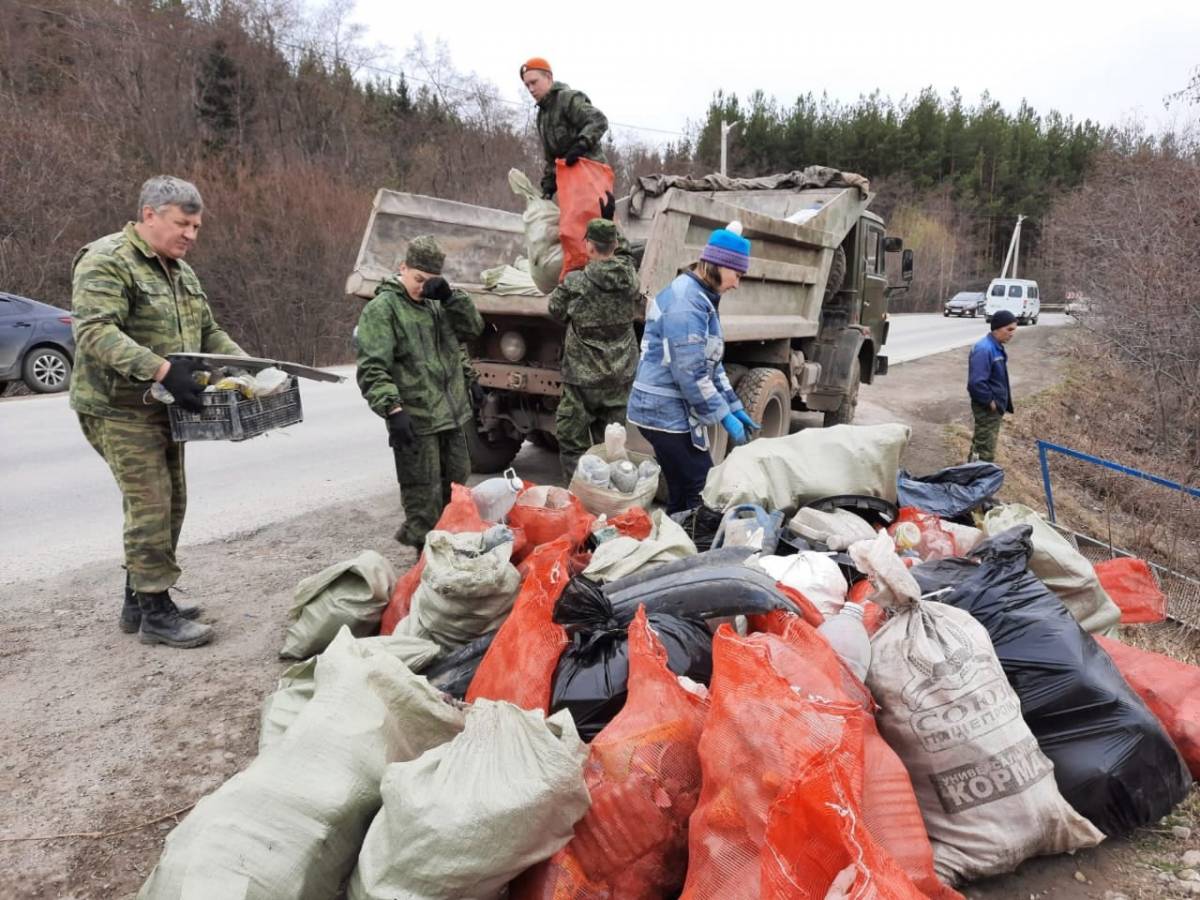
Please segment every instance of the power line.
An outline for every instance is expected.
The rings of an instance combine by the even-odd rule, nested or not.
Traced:
[[[273,38],[274,46],[295,52],[316,56],[326,63],[352,65],[357,69],[402,79],[406,82],[430,87],[440,94],[448,92],[467,97],[477,96],[476,92],[464,88],[442,85],[435,81],[418,77],[399,69],[393,69],[365,62],[353,63],[313,47]],[[60,18],[83,27],[97,26],[127,36],[138,37],[138,33],[111,22],[95,19],[85,22],[83,17],[17,0],[12,0],[13,4],[35,12]],[[609,125],[629,130],[686,138],[688,134],[671,130],[611,121]],[[499,97],[488,97],[492,101],[525,112],[527,117],[531,109],[527,104]],[[183,46],[185,42],[179,41],[176,45]]]

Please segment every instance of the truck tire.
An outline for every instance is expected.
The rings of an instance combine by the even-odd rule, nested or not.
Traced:
[[[739,382],[736,391],[750,417],[764,427],[756,436],[772,438],[788,435],[790,428],[791,391],[787,377],[780,371],[772,368],[762,367],[750,370]]]
[[[824,426],[829,427],[841,424],[852,424],[855,414],[861,379],[861,362],[856,358],[853,363],[850,372],[849,389],[841,404],[836,410],[828,411],[824,414]]]
[[[847,261],[844,249],[839,245],[834,254],[823,297],[823,304],[827,304],[840,289],[845,277],[847,266]]]
[[[497,474],[509,467],[521,447],[521,441],[501,434],[485,434],[476,429],[473,419],[464,429],[472,471],[481,474]]]
[[[549,432],[536,430],[529,433],[528,440],[535,446],[553,453],[559,453],[559,444],[555,435]]]

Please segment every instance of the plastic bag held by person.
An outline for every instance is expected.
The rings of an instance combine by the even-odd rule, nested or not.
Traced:
[[[614,177],[612,169],[604,163],[582,157],[573,165],[569,166],[562,160],[556,160],[557,198],[559,210],[559,238],[562,249],[563,264],[558,278],[560,283],[569,271],[585,267],[589,259],[583,242],[588,222],[599,215],[601,202],[613,191]]]
[[[667,652],[652,630],[642,608],[629,629],[629,684],[627,704],[592,742],[585,775],[592,806],[576,826],[571,842],[547,861],[531,869],[510,888],[510,900],[553,900],[589,897],[663,898],[679,894],[687,864],[687,826],[701,789],[698,743],[708,707],[707,699],[684,687],[667,665]]]
[[[1104,834],[1069,806],[1054,783],[1053,767],[1022,718],[1020,700],[1007,681],[986,630],[970,614],[950,606],[920,599],[920,587],[897,556],[890,536],[882,531],[875,540],[852,545],[849,552],[856,565],[877,584],[876,602],[892,607],[895,614],[875,634],[867,683],[879,706],[878,722],[881,733],[904,762],[910,774],[934,850],[937,875],[950,883],[1009,872],[1028,856],[1060,853],[1100,843]]]

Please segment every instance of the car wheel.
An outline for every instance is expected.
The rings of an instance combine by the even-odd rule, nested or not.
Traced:
[[[950,312],[948,311],[944,311],[943,315],[945,316],[943,317],[948,317],[950,316]]]
[[[1038,323],[1038,316],[1036,315],[1032,318],[1031,323],[1033,325],[1037,325]]]
[[[39,393],[50,393],[65,391],[69,385],[72,363],[65,353],[53,347],[39,347],[30,352],[25,358],[22,369],[23,379],[30,390]]]
[[[971,312],[971,316],[973,319],[978,317],[978,310],[972,310]]]

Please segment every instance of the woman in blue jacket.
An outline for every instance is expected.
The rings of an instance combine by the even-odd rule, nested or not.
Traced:
[[[712,462],[706,427],[720,422],[735,445],[747,441],[747,429],[758,430],[761,426],[750,418],[733,389],[723,367],[724,340],[717,311],[721,295],[737,287],[749,264],[750,241],[741,236],[741,224],[735,221],[725,228],[714,231],[695,265],[678,276],[654,298],[647,311],[639,363],[628,405],[627,420],[637,425],[654,450],[669,489],[668,513],[695,508]]]

